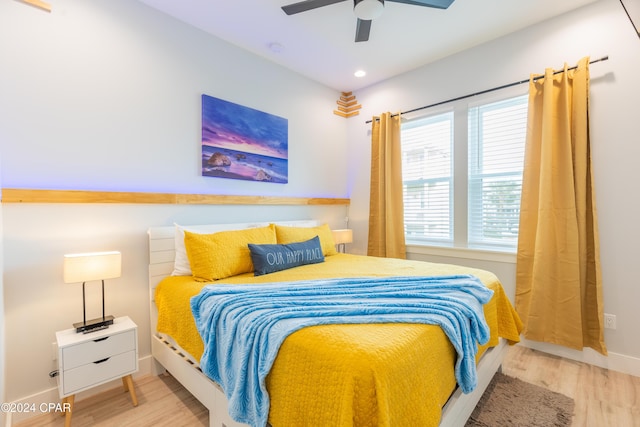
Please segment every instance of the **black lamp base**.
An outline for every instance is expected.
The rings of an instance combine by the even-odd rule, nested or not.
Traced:
[[[107,328],[114,323],[114,316],[109,315],[107,316],[98,318],[90,320],[83,322],[74,323],[73,325],[77,333],[89,333]]]

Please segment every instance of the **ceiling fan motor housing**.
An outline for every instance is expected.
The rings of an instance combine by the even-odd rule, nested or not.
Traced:
[[[359,19],[364,20],[372,20],[380,16],[384,9],[384,0],[354,0],[354,13]]]

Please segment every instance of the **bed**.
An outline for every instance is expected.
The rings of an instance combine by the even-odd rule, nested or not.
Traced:
[[[487,271],[456,266],[413,261],[384,259],[337,253],[333,251],[321,261],[256,276],[251,272],[225,272],[226,277],[214,281],[218,284],[274,283],[334,278],[391,277],[469,275],[476,278],[493,291],[491,301],[484,306],[484,314],[490,327],[488,343],[479,347],[475,360],[477,364],[477,384],[471,393],[464,393],[456,383],[454,370],[456,351],[439,326],[398,323],[380,324],[318,325],[298,330],[285,339],[266,379],[271,405],[268,422],[275,427],[296,425],[419,425],[463,426],[494,374],[499,370],[508,342],[518,342],[521,324],[495,275]],[[201,371],[200,359],[205,347],[191,312],[190,299],[200,293],[208,282],[194,280],[193,276],[204,275],[200,267],[189,275],[183,270],[185,259],[183,238],[191,239],[231,230],[265,229],[270,223],[195,226],[184,228],[178,226],[149,228],[150,265],[149,276],[151,306],[152,352],[158,374],[166,369],[209,409],[210,427],[238,427],[247,425],[234,421],[229,414],[228,400],[220,386]],[[277,223],[280,230],[326,230],[313,221]],[[362,366],[362,360],[371,360],[370,365]]]

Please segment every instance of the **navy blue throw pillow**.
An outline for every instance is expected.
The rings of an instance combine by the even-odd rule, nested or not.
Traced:
[[[319,237],[317,236],[307,241],[287,244],[248,244],[254,268],[254,275],[257,276],[275,272],[303,265],[324,262],[324,258]]]

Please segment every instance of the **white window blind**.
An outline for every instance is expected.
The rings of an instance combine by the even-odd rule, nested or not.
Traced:
[[[469,155],[468,164],[468,247],[480,247],[515,248],[517,244],[520,202],[527,116],[527,96],[521,96],[516,98],[470,108],[468,114]]]
[[[460,102],[451,104],[453,111],[407,121],[402,124],[401,139],[402,143],[405,235],[407,243],[511,251],[517,246],[521,189],[527,118],[528,96],[524,95],[499,101],[479,101],[473,106]]]
[[[405,235],[408,240],[451,242],[453,238],[453,212],[452,199],[453,183],[452,178],[453,112],[451,112],[410,122],[402,126],[403,191],[404,203]]]

